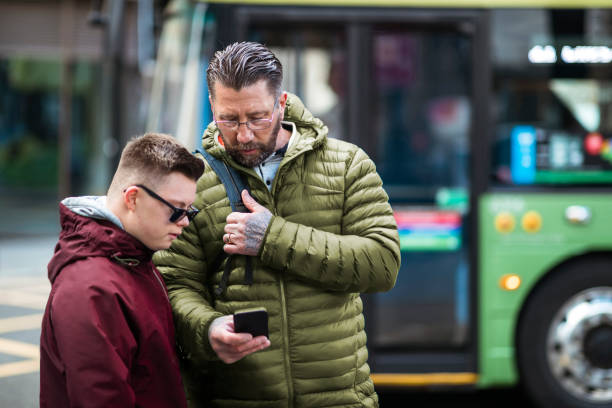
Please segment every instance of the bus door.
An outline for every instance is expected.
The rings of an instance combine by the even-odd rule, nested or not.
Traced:
[[[220,38],[222,43],[245,40],[262,42],[273,50],[284,65],[284,89],[299,95],[309,110],[329,126],[329,136],[357,143],[375,161],[396,216],[400,235],[402,263],[396,287],[388,293],[364,296],[370,360],[374,373],[449,372],[475,372],[474,266],[475,227],[472,206],[482,186],[471,174],[485,173],[472,164],[473,146],[484,125],[482,99],[487,82],[483,16],[475,11],[429,12],[401,9],[254,7],[233,8],[233,14],[219,13],[218,26],[224,26],[224,18],[237,23],[237,37]]]
[[[371,113],[369,152],[374,158],[393,206],[400,236],[402,263],[396,287],[388,293],[374,295],[366,322],[371,326],[369,340],[375,351],[372,359],[375,373],[412,373],[441,371],[452,374],[439,381],[474,383],[476,379],[475,338],[475,263],[476,232],[471,205],[484,183],[472,175],[485,175],[476,169],[474,146],[481,130],[478,119],[484,117],[477,97],[483,84],[477,73],[487,61],[476,37],[479,29],[476,22],[460,19],[451,22],[441,15],[439,24],[381,23],[372,25],[370,37],[371,55],[371,83],[368,109]],[[420,379],[402,377],[408,383],[427,383],[427,376]],[[396,384],[392,376],[379,376],[380,383]]]

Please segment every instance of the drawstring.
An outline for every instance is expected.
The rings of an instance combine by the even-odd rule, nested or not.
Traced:
[[[246,257],[245,274],[245,284],[248,285],[252,285],[253,283],[253,276],[252,261],[251,263],[252,258],[249,256]]]
[[[215,293],[217,296],[221,296],[227,288],[232,267],[235,256],[229,255],[227,260],[224,269],[219,286],[215,289]],[[245,278],[244,283],[247,285],[253,285],[253,277],[252,258],[249,256],[246,257],[245,274]]]
[[[217,296],[221,296],[225,290],[227,286],[229,280],[229,276],[231,271],[231,266],[233,262],[234,256],[230,255],[228,258],[224,268],[224,271],[219,285],[216,289],[215,292]]]
[[[140,264],[140,260],[133,258],[123,258],[118,256],[118,254],[114,254],[110,256],[115,262],[128,266],[137,266]]]

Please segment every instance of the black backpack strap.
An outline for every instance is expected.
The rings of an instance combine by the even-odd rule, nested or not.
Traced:
[[[215,293],[217,296],[221,296],[224,292],[227,287],[232,266],[234,257],[233,256],[229,256],[226,262],[219,286],[215,289]]]
[[[232,210],[238,212],[249,212],[242,200],[241,196],[241,192],[246,189],[250,193],[250,188],[241,174],[233,168],[227,165],[225,161],[216,158],[203,149],[197,149],[195,153],[200,153],[208,163],[224,185]],[[224,270],[219,287],[215,291],[219,297],[226,289],[233,262],[233,256],[229,256],[225,265]],[[250,285],[253,283],[253,274],[251,257],[247,257],[245,268],[245,284]],[[214,271],[218,268],[227,255],[223,251],[214,262],[215,266]]]

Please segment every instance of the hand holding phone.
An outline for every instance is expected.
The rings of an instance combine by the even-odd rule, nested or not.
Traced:
[[[262,335],[268,337],[268,315],[266,309],[262,307],[258,308],[235,311],[234,315],[234,330],[236,333],[240,333],[244,332],[252,334],[253,337],[262,336]]]
[[[221,361],[227,364],[231,364],[253,353],[264,349],[270,346],[270,340],[266,337],[255,337],[249,336],[245,333],[237,333],[234,327],[234,322],[233,315],[223,315],[213,320],[209,328],[208,333],[209,341],[212,348]]]

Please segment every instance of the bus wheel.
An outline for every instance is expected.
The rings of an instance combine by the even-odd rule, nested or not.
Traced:
[[[536,289],[527,302],[519,324],[517,342],[518,364],[522,383],[536,402],[543,407],[592,408],[612,407],[612,261],[600,257],[580,263],[568,264],[547,279]]]

